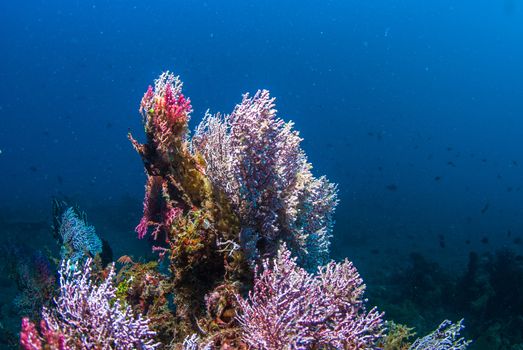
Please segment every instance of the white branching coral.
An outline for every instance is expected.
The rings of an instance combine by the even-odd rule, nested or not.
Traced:
[[[423,337],[416,340],[409,348],[409,350],[465,350],[471,342],[466,340],[460,336],[460,332],[464,327],[462,324],[463,320],[461,320],[455,324],[448,320],[444,320],[438,327],[438,328],[431,333]]]

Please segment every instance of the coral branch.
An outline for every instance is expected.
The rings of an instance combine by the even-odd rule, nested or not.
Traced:
[[[312,176],[311,167],[300,145],[301,139],[292,122],[286,123],[276,116],[274,100],[266,89],[258,92],[251,98],[246,94],[230,115],[223,116],[219,114],[213,116],[208,113],[197,128],[192,143],[194,151],[202,155],[206,165],[206,172],[213,183],[226,193],[241,221],[243,235],[242,244],[251,260],[256,260],[260,256],[273,256],[279,240],[286,241],[291,249],[300,257],[300,264],[312,269],[327,261],[334,211],[337,204],[337,188],[323,177],[317,179]]]
[[[96,286],[91,280],[92,260],[88,258],[83,267],[73,263],[69,260],[62,263],[60,270],[60,293],[56,301],[56,307],[52,309],[44,308],[42,314],[43,321],[41,331],[48,340],[51,334],[62,335],[66,346],[76,349],[133,349],[140,348],[145,350],[159,347],[153,340],[155,333],[148,328],[149,321],[141,316],[135,317],[130,307],[121,303],[115,296],[116,289],[113,284],[115,275],[114,264],[110,266],[106,279]],[[28,325],[26,334],[32,334],[33,329]],[[25,337],[20,340],[29,339],[36,339],[33,337]]]
[[[471,342],[466,340],[460,336],[460,332],[464,327],[462,324],[463,320],[461,320],[455,324],[448,320],[445,320],[440,324],[436,330],[422,338],[417,339],[409,348],[409,350],[465,350]]]
[[[283,245],[274,261],[264,260],[262,273],[256,273],[254,286],[247,300],[240,298],[241,312],[238,318],[243,330],[243,339],[254,349],[274,350],[279,349],[306,349],[325,348],[368,349],[373,347],[380,338],[383,330],[382,315],[374,309],[367,312],[362,297],[365,286],[352,263],[346,260],[338,264],[332,262],[323,267],[314,275],[297,266],[296,258],[291,258],[291,253]]]

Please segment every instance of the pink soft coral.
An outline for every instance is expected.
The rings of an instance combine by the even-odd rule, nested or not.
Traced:
[[[256,272],[254,287],[246,300],[240,298],[241,313],[238,317],[244,333],[243,339],[254,349],[274,350],[279,349],[311,349],[315,348],[338,349],[373,349],[383,330],[382,315],[374,308],[367,312],[362,297],[365,287],[357,271],[351,262],[346,260],[341,263],[331,262],[325,266],[318,268],[317,274],[310,274],[296,264],[296,259],[291,257],[291,254],[284,245],[272,263],[268,260],[263,261],[263,272]]]

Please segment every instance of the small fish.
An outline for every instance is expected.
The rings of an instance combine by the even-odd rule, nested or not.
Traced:
[[[386,186],[386,189],[392,192],[393,192],[397,191],[398,187],[398,186],[394,184],[390,184]]]
[[[465,244],[469,245],[471,242],[471,241],[467,239],[465,242]]]
[[[481,214],[485,214],[489,208],[489,203],[487,202],[481,210]]]
[[[445,236],[443,234],[439,234],[438,236],[439,244],[440,248],[444,248],[446,247],[445,240]]]
[[[434,179],[435,181],[439,181],[443,178],[440,176],[435,176]]]
[[[38,168],[34,165],[33,165],[29,167],[29,170],[32,172],[37,172]]]
[[[456,167],[456,165],[453,161],[449,161],[448,160],[447,165],[454,167]]]
[[[483,237],[480,242],[483,244],[487,244],[489,243],[489,239],[487,237]]]
[[[517,237],[513,239],[513,243],[517,245],[521,245],[522,244],[522,240],[521,237]]]

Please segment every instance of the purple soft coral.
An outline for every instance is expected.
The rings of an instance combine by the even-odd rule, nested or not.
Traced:
[[[149,329],[149,321],[141,316],[135,317],[129,305],[122,305],[115,295],[116,290],[113,284],[115,274],[114,265],[110,266],[108,275],[104,281],[97,286],[91,282],[92,260],[88,258],[83,267],[68,261],[62,263],[60,270],[60,294],[56,300],[56,307],[51,310],[44,308],[42,314],[42,325],[41,329],[42,337],[38,337],[34,325],[25,319],[22,329],[21,342],[25,349],[38,349],[38,344],[43,342],[49,345],[47,334],[59,335],[64,348],[85,349],[135,349],[139,348],[144,350],[155,349],[158,345],[153,340],[155,333]]]
[[[365,287],[353,264],[347,260],[341,263],[332,262],[318,269],[317,275],[310,274],[296,265],[296,258],[292,258],[290,252],[283,245],[273,263],[268,260],[263,261],[263,273],[256,272],[254,287],[247,300],[240,299],[241,313],[238,317],[244,333],[243,340],[254,349],[274,350],[279,349],[300,349],[323,348],[368,349],[373,348],[383,331],[382,316],[375,308],[367,312],[362,297]]]
[[[282,240],[288,243],[290,249],[297,254],[302,265],[313,268],[326,261],[328,256],[329,240],[332,227],[332,215],[337,203],[337,188],[324,178],[315,179],[310,172],[311,167],[300,145],[301,139],[292,122],[286,123],[276,116],[274,100],[267,90],[258,91],[252,98],[246,94],[230,115],[224,116],[207,114],[197,129],[192,141],[194,150],[202,155],[206,163],[206,172],[215,185],[226,193],[241,221],[242,228],[241,243],[248,257],[253,261],[259,256],[270,256],[274,254],[278,241]],[[252,247],[261,248],[259,252]]]

